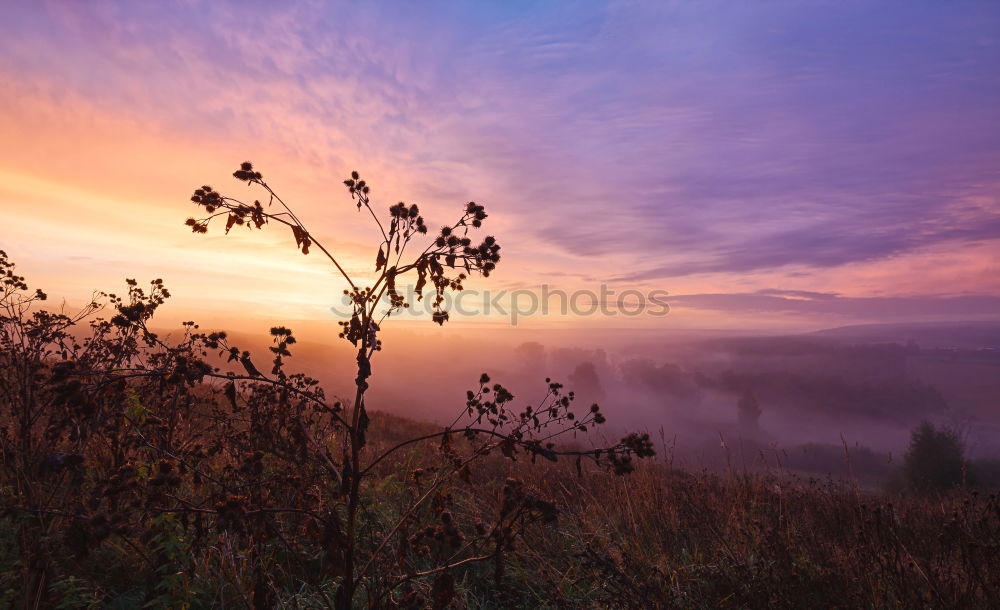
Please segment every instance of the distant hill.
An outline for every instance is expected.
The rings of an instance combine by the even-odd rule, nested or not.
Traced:
[[[904,343],[913,342],[925,348],[1000,349],[1000,321],[971,321],[967,322],[942,322],[856,325],[837,327],[808,334],[815,337],[852,342],[873,343]]]

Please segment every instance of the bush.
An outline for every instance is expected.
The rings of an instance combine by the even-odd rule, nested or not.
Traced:
[[[551,379],[541,401],[515,410],[513,394],[484,374],[456,407],[457,415],[450,426],[389,441],[374,436],[365,399],[386,318],[408,305],[395,283],[408,273],[433,293],[433,322],[442,325],[448,320],[443,294],[461,290],[468,273],[488,276],[500,259],[498,242],[489,235],[477,246],[467,235],[487,218],[483,207],[472,202],[428,244],[416,243],[428,230],[416,205],[395,204],[384,224],[369,203],[370,188],[355,172],[345,183],[358,208],[370,213],[383,237],[372,256],[376,278],[371,288],[355,283],[328,248],[321,245],[247,161],[234,176],[263,190],[271,205],[241,202],[204,185],[191,198],[207,216],[186,222],[195,233],[205,233],[214,218],[232,228],[263,229],[266,225],[290,228],[297,250],[318,249],[344,277],[354,309],[339,336],[357,348],[353,401],[328,396],[315,379],[286,370],[297,339],[284,325],[271,328],[270,367],[221,331],[206,333],[189,320],[178,338],[159,337],[148,324],[170,294],[159,278],[146,289],[130,278],[124,295],[101,294],[75,315],[42,310],[45,293],[31,289],[0,250],[0,550],[0,604],[34,607],[99,605],[174,607],[277,606],[293,591],[310,591],[331,608],[435,605],[449,605],[462,581],[485,564],[498,585],[517,556],[520,539],[553,529],[560,511],[547,495],[517,479],[480,474],[487,459],[573,460],[579,472],[585,459],[622,475],[636,468],[633,459],[653,455],[648,435],[630,435],[602,449],[573,449],[557,444],[605,422],[598,405],[576,410],[573,394]],[[476,493],[480,514],[457,514],[455,496]]]
[[[903,484],[908,491],[919,494],[927,494],[940,493],[968,483],[967,477],[968,469],[964,454],[964,446],[956,431],[943,427],[939,428],[924,420],[912,433],[909,447],[904,459],[902,470]]]

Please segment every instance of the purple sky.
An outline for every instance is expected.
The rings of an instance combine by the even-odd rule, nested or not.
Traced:
[[[73,189],[118,201],[123,193],[100,185],[113,181],[157,215],[170,200],[181,218],[187,186],[228,175],[223,169],[249,157],[287,178],[318,211],[333,197],[325,180],[356,168],[376,177],[388,204],[400,198],[422,202],[443,219],[447,206],[475,197],[495,214],[511,267],[496,276],[505,287],[558,279],[571,288],[607,281],[619,287],[663,288],[678,296],[678,313],[691,310],[690,324],[758,323],[764,312],[807,323],[997,316],[1000,288],[1000,2],[909,2],[318,3],[25,3],[7,10],[0,32],[5,152],[0,160],[4,176],[45,181],[48,205],[64,207],[63,224],[26,210],[23,188],[0,192],[0,208],[15,215],[0,244],[39,274],[57,279],[70,251],[63,236],[80,225]],[[181,243],[199,253],[218,252],[218,244],[194,243],[179,226],[157,249],[105,256],[96,264],[118,279],[128,266],[163,265],[162,252]],[[142,157],[163,163],[162,182],[143,180]],[[142,227],[122,226],[125,242],[153,243]],[[215,271],[236,281],[244,272],[235,264]],[[347,250],[361,247],[342,235]]]

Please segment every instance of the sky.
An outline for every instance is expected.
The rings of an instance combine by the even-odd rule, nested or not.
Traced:
[[[504,258],[493,276],[465,283],[474,291],[531,289],[668,291],[668,316],[523,315],[521,324],[650,328],[816,329],[852,323],[1000,319],[1000,3],[993,2],[418,2],[187,2],[6,2],[0,33],[0,244],[33,285],[78,305],[95,290],[121,291],[124,278],[163,279],[173,294],[164,324],[192,318],[252,326],[278,320],[328,320],[344,286],[323,258],[299,254],[288,231],[190,233],[183,220],[197,211],[188,199],[193,189],[206,183],[234,196],[260,198],[230,176],[241,161],[250,160],[351,272],[363,277],[374,261],[377,230],[354,208],[340,181],[356,169],[371,183],[377,210],[402,200],[419,204],[432,228],[451,221],[469,199],[487,206],[486,230],[502,243]]]

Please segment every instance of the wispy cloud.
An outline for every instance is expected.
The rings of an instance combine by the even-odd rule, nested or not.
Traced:
[[[996,319],[996,312],[1000,311],[1000,296],[980,295],[930,295],[899,297],[844,297],[833,294],[809,293],[765,290],[753,293],[729,293],[676,295],[667,299],[673,307],[679,307],[739,314],[745,316],[757,313],[794,313],[815,316],[841,316],[848,319],[873,320],[884,320],[927,319],[959,316],[973,318]]]
[[[816,292],[830,271],[921,256],[929,249],[982,242],[1000,247],[1000,7],[993,4],[843,3],[831,4],[647,2],[496,4],[196,3],[36,3],[13,10],[0,28],[0,73],[9,84],[0,95],[12,144],[0,157],[1,169],[91,189],[100,178],[117,182],[158,217],[163,200],[184,195],[180,179],[199,180],[226,173],[205,159],[254,157],[291,187],[319,228],[363,261],[357,218],[326,222],[336,176],[356,167],[371,177],[387,204],[405,196],[421,203],[435,222],[468,197],[487,203],[515,276],[501,268],[496,279],[510,284],[518,274],[540,279],[556,274],[633,283],[675,282],[682,288],[707,281],[755,283],[750,292],[770,286],[773,273],[794,269],[793,291]],[[128,238],[142,244],[158,238],[140,222]],[[159,170],[144,170],[131,148],[134,140]],[[61,209],[64,220],[78,214],[68,199]],[[801,308],[838,299],[804,299]],[[935,285],[927,294],[958,291]],[[855,293],[847,282],[836,290]],[[956,316],[967,310],[954,301]]]

